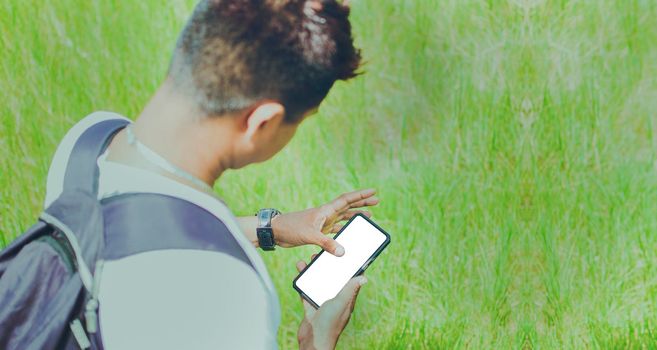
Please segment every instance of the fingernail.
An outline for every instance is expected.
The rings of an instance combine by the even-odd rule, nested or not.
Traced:
[[[335,255],[338,256],[343,256],[345,252],[344,248],[342,246],[338,246],[335,250]]]
[[[368,281],[366,277],[361,277],[360,280],[360,284],[361,286],[367,283]]]

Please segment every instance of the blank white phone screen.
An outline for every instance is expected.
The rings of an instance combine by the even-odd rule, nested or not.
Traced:
[[[335,240],[345,248],[345,255],[337,257],[327,252],[323,252],[302,275],[297,279],[296,284],[304,293],[320,306],[328,300],[334,298],[347,283],[386,240],[386,236],[374,226],[358,215],[340,234]]]

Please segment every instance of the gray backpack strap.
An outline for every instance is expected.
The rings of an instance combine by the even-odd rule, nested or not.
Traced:
[[[59,229],[64,235],[69,244],[69,251],[86,289],[92,293],[93,276],[92,271],[103,247],[102,222],[102,215],[97,199],[99,170],[97,164],[97,159],[106,149],[115,134],[129,123],[122,119],[111,119],[93,125],[83,132],[76,142],[69,157],[64,180],[63,192],[60,196],[40,217],[41,221],[45,222]]]
[[[79,189],[86,191],[92,194],[97,194],[98,188],[98,180],[99,170],[97,166],[96,160],[106,149],[115,134],[129,124],[128,120],[118,119],[111,119],[95,124],[88,129],[79,137],[74,146],[68,162],[64,180],[64,192]]]

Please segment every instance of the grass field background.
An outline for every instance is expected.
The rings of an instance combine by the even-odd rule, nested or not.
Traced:
[[[365,74],[352,82],[338,84],[316,117],[304,123],[290,146],[271,162],[227,174],[215,187],[237,214],[250,214],[263,205],[290,211],[320,204],[343,192],[364,187],[378,187],[382,201],[374,211],[374,219],[392,234],[392,244],[368,272],[370,282],[363,288],[355,313],[338,346],[345,349],[532,348],[657,348],[657,39],[657,0],[583,1],[352,0],[354,32],[366,58]],[[0,2],[0,247],[34,222],[43,202],[47,169],[57,144],[68,128],[93,110],[113,110],[134,118],[162,80],[176,35],[194,4],[189,0],[153,1],[28,0]],[[283,317],[278,340],[283,349],[295,348],[302,307],[290,283],[296,274],[294,263],[318,250],[307,247],[264,254],[281,298]]]

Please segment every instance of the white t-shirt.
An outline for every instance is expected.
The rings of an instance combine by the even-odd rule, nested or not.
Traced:
[[[148,349],[277,349],[277,331],[280,320],[280,307],[276,291],[258,252],[242,233],[231,211],[216,198],[158,174],[105,160],[106,154],[97,159],[100,172],[98,198],[102,199],[126,193],[149,193],[164,194],[182,199],[202,207],[222,221],[232,235],[248,258],[250,265],[228,253],[185,249],[163,249],[144,252],[105,262],[100,285],[99,303],[100,329],[104,347],[109,350]],[[67,134],[57,149],[48,174],[45,208],[62,193],[65,171],[71,151],[77,139],[90,126],[105,120],[125,117],[110,112],[96,112],[77,123]]]

